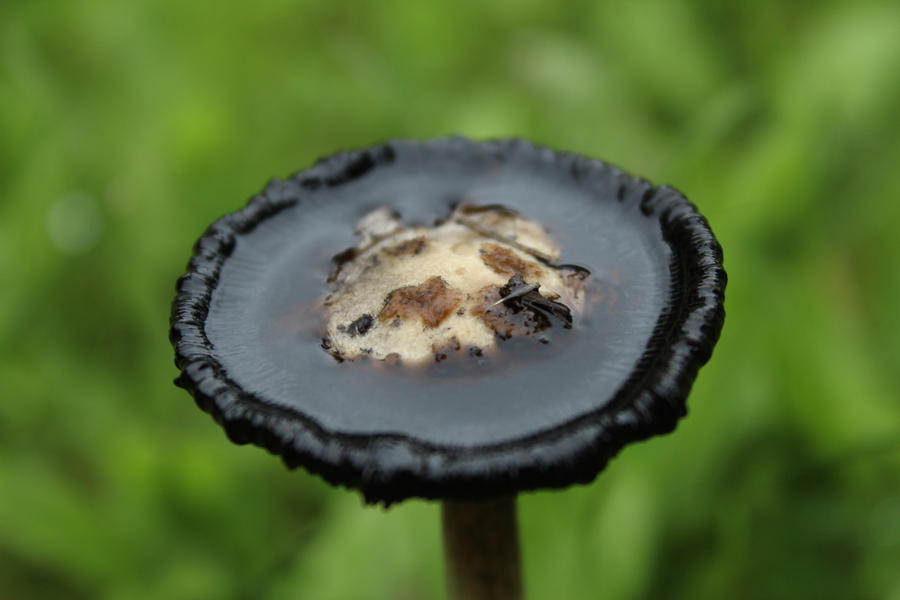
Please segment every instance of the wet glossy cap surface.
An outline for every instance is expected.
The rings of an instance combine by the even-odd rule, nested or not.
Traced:
[[[708,359],[722,327],[725,280],[721,250],[705,220],[677,190],[648,184],[604,163],[515,140],[478,143],[458,138],[423,142],[395,141],[369,150],[335,155],[285,181],[274,181],[244,209],[215,222],[197,243],[186,274],[179,280],[170,333],[181,374],[177,380],[223,426],[233,442],[258,444],[283,457],[289,466],[302,466],[330,481],[360,490],[368,501],[389,503],[412,497],[471,499],[590,481],[625,444],[672,430],[685,411],[685,400],[698,370]],[[461,202],[479,205],[503,205],[543,224],[561,245],[561,261],[590,269],[592,309],[546,349],[519,351],[510,347],[507,359],[475,360],[429,370],[389,369],[360,361],[339,363],[320,347],[321,303],[334,256],[354,244],[353,223],[372,209],[387,206],[409,223],[431,224]]]

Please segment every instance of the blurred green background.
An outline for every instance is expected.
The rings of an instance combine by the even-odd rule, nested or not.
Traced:
[[[520,502],[526,584],[531,598],[771,598],[900,599],[900,115],[900,5],[894,2],[547,2],[535,0],[358,3],[265,1],[244,3],[87,0],[7,1],[0,3],[0,598],[424,599],[444,596],[437,505],[412,500],[388,510],[362,507],[358,495],[292,471],[260,449],[234,446],[171,380],[176,374],[167,335],[169,304],[195,238],[220,214],[237,209],[270,178],[299,170],[319,156],[393,137],[421,138],[457,133],[475,137],[517,136],[611,160],[640,175],[681,188],[705,212],[724,247],[729,277],[726,330],[690,399],[691,413],[673,435],[630,447],[590,486],[523,495]]]

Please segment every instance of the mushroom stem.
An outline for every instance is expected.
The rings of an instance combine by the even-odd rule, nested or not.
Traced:
[[[515,496],[482,502],[444,501],[442,505],[443,534],[448,596],[449,600],[519,600],[523,597],[520,562]]]

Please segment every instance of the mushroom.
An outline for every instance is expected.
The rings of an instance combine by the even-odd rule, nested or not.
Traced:
[[[515,501],[518,492],[589,483],[626,444],[672,431],[686,411],[686,398],[699,368],[708,360],[723,324],[725,277],[721,249],[705,220],[678,190],[655,186],[606,163],[516,140],[480,142],[451,138],[426,141],[395,141],[371,149],[334,155],[286,180],[274,180],[242,210],[215,221],[197,243],[187,271],[178,282],[169,331],[180,376],[176,379],[237,443],[253,443],[331,482],[360,491],[366,502],[388,505],[413,497],[442,501],[448,587],[452,598],[521,598]]]

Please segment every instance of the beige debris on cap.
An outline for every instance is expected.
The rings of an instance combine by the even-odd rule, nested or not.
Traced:
[[[349,361],[366,355],[374,359],[412,363],[440,360],[457,351],[480,355],[495,348],[498,340],[536,332],[535,321],[513,316],[501,298],[531,294],[531,298],[558,308],[557,312],[578,313],[584,305],[583,281],[586,273],[554,267],[561,252],[542,226],[503,207],[461,205],[438,227],[407,227],[386,208],[375,209],[355,225],[360,244],[336,256],[337,270],[330,279],[330,291],[324,302],[326,316],[325,345],[335,357]],[[549,321],[540,316],[544,327]]]

